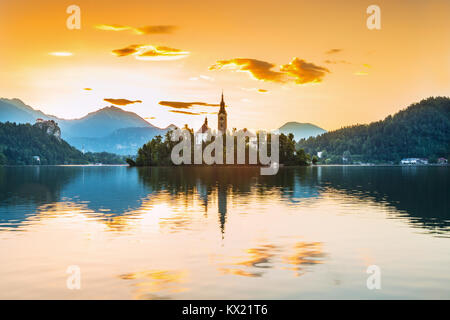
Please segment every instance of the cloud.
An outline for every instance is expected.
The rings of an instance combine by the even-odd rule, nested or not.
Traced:
[[[252,92],[252,91],[254,92],[263,93],[261,94],[267,93],[270,91],[266,89],[250,88],[242,88],[242,90]]]
[[[202,80],[211,81],[211,82],[214,81],[214,78],[204,75],[200,75],[197,77],[190,77],[189,80],[194,81]]]
[[[288,64],[280,66],[280,70],[293,77],[296,84],[317,83],[322,82],[323,78],[326,74],[330,72],[328,69],[314,64],[313,63],[309,63],[302,59],[295,58]]]
[[[155,119],[157,118],[153,116],[151,117],[146,117],[143,119],[150,120]]]
[[[150,60],[154,61],[167,60],[171,60],[180,59],[185,57],[189,55],[189,52],[165,46],[146,45],[138,44],[133,44],[126,47],[119,49],[112,50],[113,54],[119,57],[134,55],[136,59],[143,60]]]
[[[50,52],[49,55],[61,57],[66,57],[71,56],[74,54],[70,52]]]
[[[117,31],[132,30],[133,28],[133,27],[121,25],[115,25],[99,24],[101,25],[97,25],[94,27],[100,30],[109,31]]]
[[[153,26],[146,26],[138,28],[135,28],[134,31],[139,34],[169,34],[174,32],[177,28],[176,26],[170,25],[155,25]]]
[[[199,112],[193,112],[178,110],[169,110],[169,112],[184,114],[189,115],[200,115],[203,113]]]
[[[179,109],[188,109],[195,106],[200,106],[217,107],[220,105],[218,104],[211,104],[203,102],[185,102],[167,101],[160,101],[159,104],[160,105],[174,108]]]
[[[91,91],[93,89],[91,88],[83,88],[83,90],[87,91]]]
[[[125,56],[131,55],[137,53],[141,45],[130,45],[126,47],[121,49],[116,49],[112,51],[113,54],[120,57]]]
[[[237,71],[245,72],[249,73],[251,77],[257,80],[276,82],[286,82],[285,76],[283,73],[270,70],[276,66],[268,62],[263,61],[255,59],[241,58],[234,58],[236,59],[223,60],[219,60],[213,65],[209,67],[209,70],[216,70],[229,69]]]
[[[216,70],[229,69],[249,73],[251,77],[257,80],[280,83],[284,83],[293,82],[297,84],[316,83],[321,82],[326,73],[331,72],[326,68],[322,67],[298,58],[294,58],[290,63],[280,66],[280,72],[271,70],[276,66],[274,64],[260,60],[243,58],[235,58],[237,59],[223,60],[219,60],[213,65],[209,67],[209,70]]]
[[[328,64],[351,64],[351,63],[345,60],[325,60],[324,62]]]
[[[342,49],[338,49],[334,48],[336,49],[331,49],[325,52],[327,54],[334,54],[339,53],[343,50]]]
[[[137,34],[169,34],[174,32],[178,27],[171,25],[151,25],[140,27],[135,27],[124,25],[115,25],[101,24],[94,27],[98,29],[105,31],[125,31],[130,30]]]
[[[142,101],[140,100],[135,100],[121,99],[105,98],[103,100],[112,104],[117,105],[123,106],[136,103],[142,103]]]
[[[366,69],[364,71],[360,71],[354,72],[354,75],[360,76],[364,76],[369,75],[368,71],[366,70],[371,68],[371,65],[367,64],[363,64],[362,67]]]

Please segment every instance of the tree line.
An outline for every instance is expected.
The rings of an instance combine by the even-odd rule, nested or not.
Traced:
[[[449,158],[450,154],[450,97],[432,97],[414,104],[392,116],[388,116],[383,120],[364,125],[355,125],[328,132],[316,137],[300,140],[297,144],[297,148],[303,148],[311,154],[321,153],[320,163],[355,163],[362,162],[385,163],[397,163],[404,158],[427,158],[432,162],[441,157]]]
[[[127,162],[132,166],[170,166],[174,165],[171,158],[171,154],[173,147],[179,142],[171,140],[171,131],[167,131],[164,138],[160,135],[155,136],[152,140],[142,146],[138,151],[136,159],[127,158]],[[312,157],[302,149],[296,149],[295,142],[293,134],[285,135],[280,133],[279,138],[279,163],[285,165],[296,165],[305,166],[317,161],[317,157]],[[195,135],[193,129],[189,128],[186,124],[184,129],[188,130],[191,136],[191,159],[194,159],[194,153]],[[254,148],[247,137],[245,145],[245,164],[249,165],[249,158],[250,148]],[[226,163],[226,137],[224,133],[223,138],[223,163]],[[237,164],[237,142],[234,138],[234,163]],[[214,135],[210,141],[202,141],[201,146],[203,151],[207,145],[214,142]],[[271,139],[269,134],[268,139],[268,148],[270,157],[270,143]]]
[[[93,153],[89,152],[84,154],[74,147],[70,145],[65,141],[47,133],[36,126],[29,124],[19,124],[8,122],[4,123],[0,123],[0,165],[29,165],[36,164],[47,165],[70,164],[90,164],[94,163],[113,164],[125,164],[125,157],[105,152],[97,153]]]

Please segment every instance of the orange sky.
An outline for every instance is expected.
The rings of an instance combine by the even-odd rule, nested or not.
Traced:
[[[0,4],[0,97],[19,98],[33,107],[64,118],[76,118],[111,104],[102,99],[125,99],[135,102],[121,107],[138,114],[158,126],[189,124],[198,128],[207,114],[213,127],[216,123],[215,106],[193,106],[187,109],[177,109],[157,104],[161,101],[218,103],[223,88],[228,106],[229,127],[276,128],[288,121],[310,122],[329,130],[356,123],[366,123],[380,119],[426,97],[440,95],[450,96],[450,2],[445,0],[413,1],[409,0],[371,1],[302,1],[298,0],[254,1],[179,0],[165,1],[113,1],[2,0]],[[381,30],[369,30],[366,26],[366,7],[375,3],[381,7]],[[76,3],[81,9],[81,30],[69,30],[66,26],[66,7]],[[108,30],[98,25],[121,25],[121,31]],[[72,55],[50,55],[55,52],[68,52]],[[184,111],[196,114],[175,113],[170,111]]]

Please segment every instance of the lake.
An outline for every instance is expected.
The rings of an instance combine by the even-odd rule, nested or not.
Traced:
[[[37,166],[33,167],[0,167],[0,299],[328,299],[450,299],[450,167],[368,167],[336,166],[281,168],[276,176],[260,176],[257,168],[216,168],[212,167],[134,168],[119,166]],[[368,266],[376,265],[380,271],[381,289],[368,290]],[[77,266],[81,275],[81,289],[67,288],[68,266]]]

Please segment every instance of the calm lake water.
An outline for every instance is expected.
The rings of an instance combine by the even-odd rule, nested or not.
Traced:
[[[334,167],[284,168],[275,176],[259,176],[259,169],[205,168],[156,168],[43,166],[39,167],[0,167],[0,298],[115,299],[274,299],[335,298],[339,299],[450,298],[450,167]],[[376,264],[381,270],[381,290],[368,290],[366,268]],[[66,285],[70,265],[80,266],[81,274],[81,290],[69,290]]]

